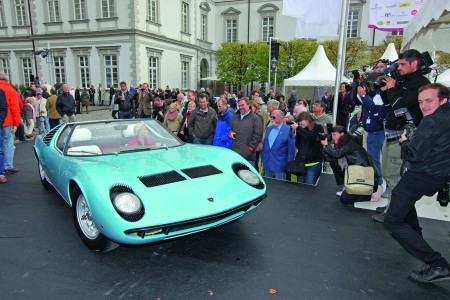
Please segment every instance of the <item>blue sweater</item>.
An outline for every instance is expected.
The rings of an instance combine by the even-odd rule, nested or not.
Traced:
[[[380,131],[384,130],[383,123],[387,116],[388,112],[381,99],[380,90],[377,90],[375,95],[372,97],[368,95],[361,97],[362,101],[362,117],[361,121],[364,129],[368,132]]]

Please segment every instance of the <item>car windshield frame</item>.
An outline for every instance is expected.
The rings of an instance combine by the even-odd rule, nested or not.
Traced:
[[[152,151],[162,149],[167,149],[180,146],[185,143],[181,140],[157,120],[151,119],[131,119],[127,120],[121,120],[72,123],[69,135],[65,135],[67,140],[65,143],[64,154],[67,156],[92,156],[115,155],[140,151]]]

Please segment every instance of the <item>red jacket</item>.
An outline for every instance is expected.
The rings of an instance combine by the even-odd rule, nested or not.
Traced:
[[[18,127],[20,125],[20,121],[21,117],[20,116],[19,99],[17,91],[6,81],[4,80],[0,80],[0,88],[4,91],[6,95],[6,99],[8,107],[8,111],[7,116],[5,119],[3,126],[14,126]]]

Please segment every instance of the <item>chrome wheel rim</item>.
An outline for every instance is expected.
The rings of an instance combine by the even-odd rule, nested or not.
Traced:
[[[84,235],[88,238],[92,240],[96,239],[100,233],[94,222],[89,208],[83,194],[80,194],[78,198],[76,207],[77,221]]]

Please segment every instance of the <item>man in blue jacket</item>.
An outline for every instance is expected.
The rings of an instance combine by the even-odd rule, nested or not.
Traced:
[[[295,150],[295,134],[288,125],[284,124],[284,115],[281,110],[276,110],[271,113],[270,119],[271,117],[272,126],[267,127],[262,152],[262,168],[263,166],[265,176],[285,180],[286,178],[286,174],[284,170],[287,162],[294,160]]]
[[[218,117],[215,132],[214,138],[213,145],[230,149],[232,144],[232,139],[227,135],[231,127],[234,115],[228,108],[227,101],[225,98],[219,98],[217,101]]]

